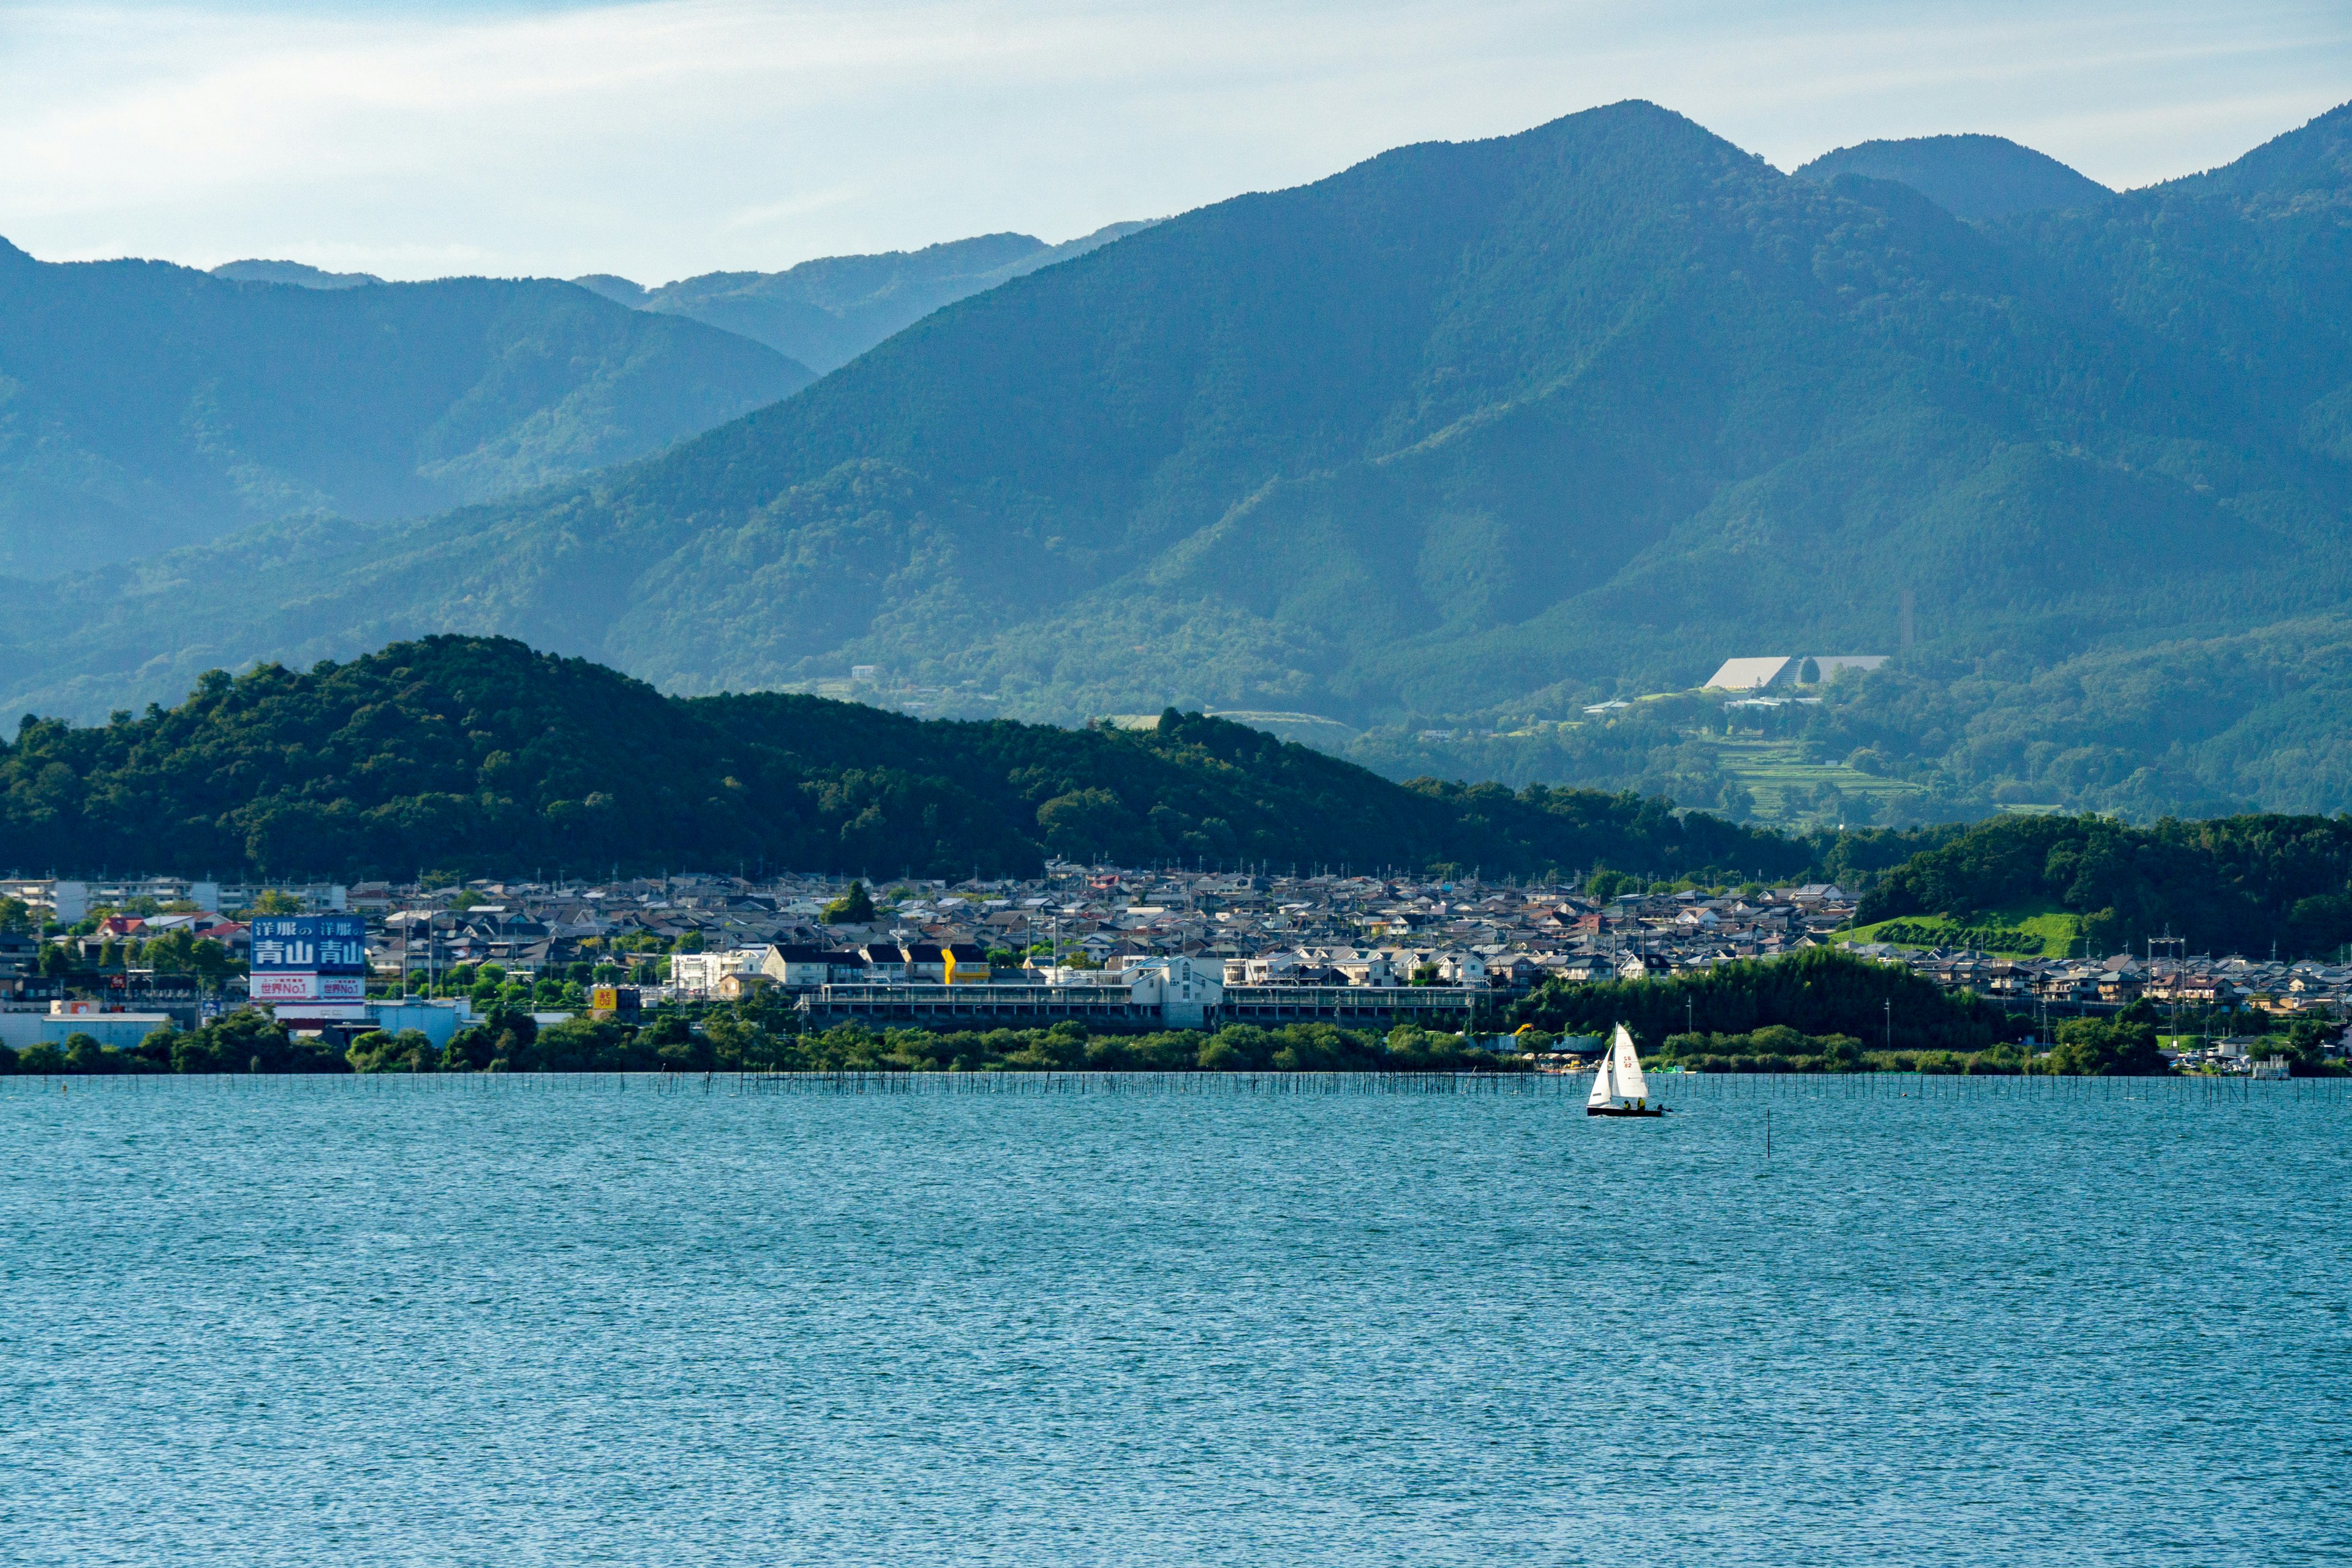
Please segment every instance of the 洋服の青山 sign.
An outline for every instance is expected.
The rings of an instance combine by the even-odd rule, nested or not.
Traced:
[[[364,920],[352,914],[290,917],[260,917],[251,921],[248,996],[257,1003],[358,1002],[364,998],[367,970]]]
[[[352,914],[290,917],[257,917],[250,921],[250,971],[255,980],[268,973],[292,973],[322,975],[363,975],[367,973],[364,920]]]

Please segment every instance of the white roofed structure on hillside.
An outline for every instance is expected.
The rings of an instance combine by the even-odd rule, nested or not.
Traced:
[[[1727,659],[1706,684],[1709,688],[1737,690],[1756,690],[1793,682],[1795,660],[1790,656],[1737,658]]]
[[[1741,691],[1753,691],[1825,682],[1845,669],[1874,670],[1885,664],[1888,655],[1849,655],[1845,656],[1779,656],[1729,658],[1706,683],[1707,688]]]

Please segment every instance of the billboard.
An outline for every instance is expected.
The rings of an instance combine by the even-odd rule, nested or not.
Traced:
[[[364,976],[367,972],[364,917],[346,914],[254,918],[249,923],[250,949],[249,970],[257,986],[252,994],[259,999],[258,981],[270,973]]]
[[[365,999],[365,975],[322,974],[304,972],[256,972],[248,977],[248,997],[255,1003],[325,1002],[358,1002]]]

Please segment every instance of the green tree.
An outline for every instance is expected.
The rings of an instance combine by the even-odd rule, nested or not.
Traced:
[[[478,1072],[486,1069],[494,1058],[497,1035],[485,1025],[474,1025],[457,1030],[443,1048],[439,1067],[444,1072]]]
[[[404,1029],[395,1034],[381,1030],[371,1031],[354,1038],[345,1056],[353,1073],[427,1072],[436,1070],[439,1058],[428,1037],[419,1030]]]
[[[2343,1065],[2326,1056],[2325,1048],[2328,1037],[2327,1030],[2318,1023],[2306,1019],[2298,1021],[2292,1026],[2278,1054],[2286,1057],[2291,1075],[2299,1077],[2340,1076],[2345,1071]]]
[[[843,896],[827,903],[824,908],[821,918],[827,924],[862,924],[871,922],[875,918],[876,907],[862,881],[853,880]]]
[[[76,1073],[95,1074],[110,1070],[100,1044],[95,1037],[84,1032],[76,1031],[68,1035],[64,1044],[65,1070]]]
[[[2158,1048],[2155,1028],[2148,1022],[2085,1017],[2069,1020],[2059,1026],[2057,1044],[2049,1059],[2048,1071],[2063,1076],[2162,1076],[2171,1069]]]

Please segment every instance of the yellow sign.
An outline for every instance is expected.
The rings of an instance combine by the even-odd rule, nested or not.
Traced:
[[[593,988],[590,994],[591,1010],[609,1012],[616,1011],[618,1004],[617,988],[610,985],[601,985]]]

